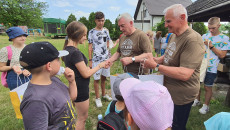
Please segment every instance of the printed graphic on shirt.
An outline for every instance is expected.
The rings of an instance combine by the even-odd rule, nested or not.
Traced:
[[[74,110],[73,106],[71,102],[70,103],[67,101],[66,109],[64,110],[67,110],[63,112],[61,117],[59,121],[57,122],[61,122],[57,124],[57,126],[59,129],[68,130],[75,129],[76,126],[75,121],[76,121],[75,116],[76,116],[75,113],[75,108]]]
[[[100,30],[102,31],[95,30],[97,29],[93,29],[89,31],[88,42],[92,44],[93,50],[93,56],[92,61],[95,62],[100,62],[105,60],[108,59],[108,56],[107,41],[111,40],[110,39],[109,32],[105,29]]]
[[[121,44],[120,49],[123,56],[127,56],[131,55],[132,50],[133,46],[133,44],[132,40],[128,39],[127,39]]]
[[[167,55],[165,55],[164,60],[164,61],[167,65],[169,62],[170,59],[171,61],[174,51],[175,53],[176,48],[176,44],[177,43],[173,42],[169,44],[167,50],[166,48],[165,54],[169,54]]]
[[[229,37],[225,36],[227,35],[220,34],[216,36],[211,36],[211,34],[209,33],[205,34],[202,37],[204,41],[209,40],[211,41],[213,46],[219,50],[230,50],[230,46]],[[218,56],[211,50],[210,51],[209,61],[209,65],[207,71],[207,72],[216,73],[217,73],[217,67],[219,63],[220,60]],[[204,57],[207,58],[207,54],[206,52]],[[206,47],[207,49],[207,46]]]

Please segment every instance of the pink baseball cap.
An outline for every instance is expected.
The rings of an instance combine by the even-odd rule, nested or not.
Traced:
[[[168,128],[168,127],[172,127],[174,105],[170,95],[166,87],[153,81],[145,81],[143,82],[137,79],[133,78],[128,78],[124,80],[123,80],[120,85],[120,90],[125,102],[125,104],[134,121],[141,130],[164,130]]]

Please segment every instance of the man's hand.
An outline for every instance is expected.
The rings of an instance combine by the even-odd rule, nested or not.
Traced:
[[[153,54],[148,54],[147,58],[142,60],[141,63],[143,68],[152,68],[152,69],[156,67],[157,64],[156,61],[155,61],[153,56],[151,55]]]
[[[106,62],[104,61],[100,63],[99,66],[101,68],[105,68],[106,64],[105,66]]]
[[[153,57],[153,59],[156,63],[160,64],[164,63],[163,62],[164,57]]]
[[[214,46],[212,45],[212,41],[211,41],[207,39],[204,41],[204,43],[207,47],[208,45],[208,40],[209,42],[209,47],[210,47]]]
[[[13,66],[12,68],[15,73],[19,75],[22,74],[22,70],[21,70],[20,66]]]
[[[64,75],[67,80],[71,83],[75,81],[75,76],[74,71],[67,67],[66,69],[65,67],[65,70]]]
[[[31,75],[31,73],[27,70],[25,69],[22,71],[23,75],[27,77]]]
[[[124,57],[120,59],[120,60],[124,66],[126,66],[132,63],[133,62],[131,57]]]
[[[105,61],[106,63],[105,62],[106,66],[105,68],[107,68],[111,67],[113,64],[113,62],[109,59]]]

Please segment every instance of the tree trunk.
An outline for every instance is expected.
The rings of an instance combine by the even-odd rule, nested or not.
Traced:
[[[229,107],[230,107],[230,87],[229,87],[226,97],[225,101],[225,105]]]

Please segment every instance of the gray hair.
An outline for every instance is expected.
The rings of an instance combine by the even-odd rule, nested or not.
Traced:
[[[118,22],[121,18],[127,19],[125,20],[129,21],[133,21],[133,20],[132,16],[128,13],[124,13],[120,15],[117,17]]]
[[[168,7],[165,9],[164,8],[163,14],[165,15],[168,10],[173,10],[174,17],[180,18],[178,17],[182,14],[185,14],[186,21],[188,18],[187,11],[183,5],[181,4],[175,4],[173,5],[172,5]]]

